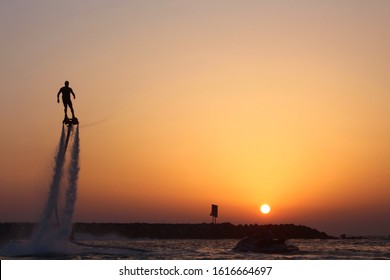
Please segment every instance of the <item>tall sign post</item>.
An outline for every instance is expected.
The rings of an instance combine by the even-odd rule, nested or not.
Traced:
[[[210,216],[212,216],[212,224],[216,224],[216,219],[218,216],[218,205],[216,205],[212,204],[211,207],[211,211]]]

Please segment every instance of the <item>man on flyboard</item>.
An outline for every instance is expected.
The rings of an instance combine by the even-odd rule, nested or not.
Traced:
[[[73,107],[70,96],[72,93],[74,100],[76,97],[72,89],[72,88],[69,87],[69,82],[67,81],[64,82],[65,86],[61,88],[60,89],[57,95],[57,101],[59,104],[59,96],[62,92],[62,99],[64,107],[64,111],[65,115],[63,123],[68,124],[78,124],[78,120],[75,116]],[[67,109],[68,105],[70,109],[72,114],[72,118],[70,119],[68,118],[67,113]]]

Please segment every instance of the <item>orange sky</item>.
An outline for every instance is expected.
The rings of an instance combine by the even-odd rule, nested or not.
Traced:
[[[219,222],[246,223],[294,223],[307,225],[332,234],[389,234],[390,160],[390,96],[389,92],[390,30],[389,3],[384,1],[217,1],[57,1],[40,0],[30,4],[7,1],[0,2],[0,34],[2,39],[0,77],[2,92],[0,102],[2,132],[0,150],[0,221],[38,221],[47,195],[55,152],[60,136],[63,107],[55,102],[58,90],[67,79],[77,96],[73,103],[80,122],[81,166],[75,221],[134,222],[209,222],[210,204],[218,204],[220,208]],[[262,203],[270,203],[272,210],[268,216],[260,215],[259,208]]]

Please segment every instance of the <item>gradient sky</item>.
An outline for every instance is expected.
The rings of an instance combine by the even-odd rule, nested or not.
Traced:
[[[75,211],[75,221],[92,222],[139,222],[190,223],[210,222],[210,204],[219,204],[219,222],[246,223],[288,223],[303,224],[331,234],[390,234],[390,1],[331,0],[185,1],[118,1],[61,1],[43,0],[35,1],[1,0],[0,5],[0,113],[0,221],[37,221],[46,201],[55,153],[60,137],[63,106],[55,102],[58,90],[67,79],[77,96],[73,103],[80,122],[81,162],[78,198]],[[271,204],[272,212],[266,216],[259,213],[261,203]]]

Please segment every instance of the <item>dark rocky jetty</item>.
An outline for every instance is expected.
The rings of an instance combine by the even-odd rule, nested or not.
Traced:
[[[35,224],[31,223],[0,223],[0,244],[12,239],[18,240],[16,239],[27,239],[31,237]]]
[[[210,224],[206,223],[200,224],[160,224],[138,223],[76,223],[73,225],[72,236],[76,238],[80,234],[85,234],[94,237],[102,237],[110,235],[115,235],[124,238],[145,238],[168,239],[239,239],[253,235],[266,229],[271,229],[275,238],[294,239],[330,239],[335,237],[330,236],[325,233],[309,227],[301,225],[288,224],[270,225],[260,225],[254,224],[246,225],[234,225],[230,223]],[[30,223],[0,223],[0,243],[12,239],[29,239],[36,224]]]

